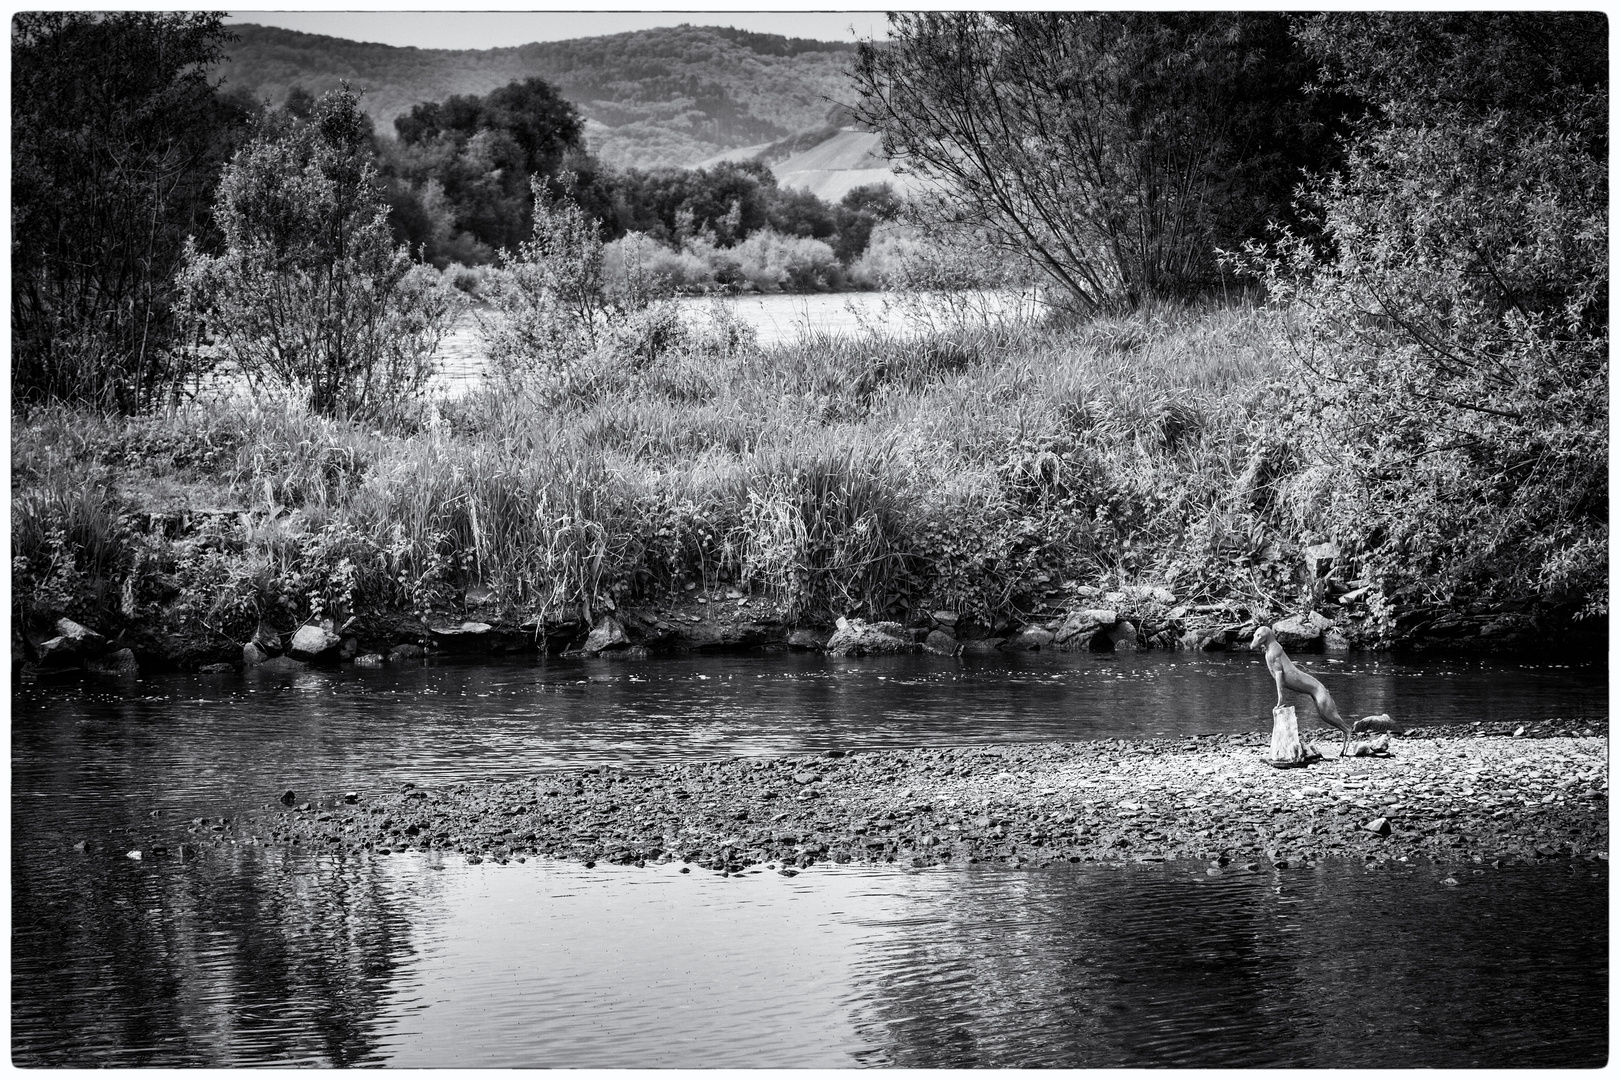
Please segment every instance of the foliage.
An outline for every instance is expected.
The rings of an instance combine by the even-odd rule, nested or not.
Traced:
[[[1288,425],[1287,440],[1323,468],[1332,528],[1382,594],[1386,611],[1411,621],[1438,609],[1607,611],[1608,300],[1606,27],[1601,16],[1558,14],[1438,15],[1322,16],[1309,23],[1303,38],[1345,85],[1376,97],[1377,113],[1358,127],[1344,171],[1314,188],[1327,255],[1296,237],[1271,265],[1273,294],[1287,309],[1277,324],[1306,365],[1304,422]]]
[[[443,258],[481,249],[491,251],[514,246],[526,236],[532,204],[529,181],[533,175],[553,176],[582,151],[583,126],[575,107],[542,79],[533,77],[498,88],[483,96],[453,95],[441,102],[422,102],[394,120],[399,143],[385,145],[385,164],[391,180],[390,200],[395,224],[411,245],[432,245],[431,256]]]
[[[884,135],[884,150],[930,184],[932,219],[979,228],[993,244],[1031,258],[1083,313],[1117,302],[1192,295],[1219,281],[1215,250],[1256,234],[1271,216],[1283,217],[1300,165],[1313,162],[1330,145],[1306,108],[1302,88],[1311,74],[1287,34],[1286,16],[1270,14],[1068,13],[935,13],[892,16],[888,42],[862,44],[853,73],[859,117]]]
[[[220,167],[244,118],[217,95],[206,74],[230,38],[217,14],[23,12],[15,16],[12,58],[12,393],[16,402],[71,401],[128,413],[148,409],[192,376],[191,355],[178,349],[172,280],[188,231],[209,237],[208,206]]]
[[[550,198],[540,177],[534,177],[533,234],[513,253],[504,255],[484,286],[491,310],[479,314],[479,325],[492,372],[510,389],[533,389],[545,396],[571,393],[582,375],[581,366],[620,311],[608,294],[602,241],[596,226],[570,197]]]
[[[366,148],[366,128],[356,95],[346,89],[322,95],[307,123],[285,113],[270,113],[226,169],[214,210],[226,242],[220,256],[191,249],[180,282],[186,312],[211,336],[219,353],[257,384],[268,383],[302,394],[314,412],[325,415],[383,415],[420,393],[430,372],[431,356],[461,307],[459,295],[393,245]]]

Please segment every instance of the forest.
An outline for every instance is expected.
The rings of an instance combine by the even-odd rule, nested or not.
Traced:
[[[218,16],[199,14],[19,14],[13,38],[12,511],[14,625],[33,635],[66,616],[124,637],[145,661],[191,665],[235,657],[259,629],[385,613],[597,622],[604,612],[717,584],[776,599],[786,623],[824,625],[843,615],[903,623],[946,609],[1004,636],[1124,587],[1173,595],[1140,629],[1143,645],[1199,647],[1246,620],[1312,616],[1356,646],[1512,648],[1601,639],[1608,612],[1607,25],[1581,13],[941,13],[891,16],[890,37],[847,54],[850,114],[923,184],[916,196],[863,188],[835,206],[780,187],[758,162],[682,170],[608,167],[584,150],[579,108],[541,77],[416,103],[381,132],[353,89],[290,93],[268,106],[222,90],[209,71],[233,45]],[[911,327],[762,347],[722,304],[694,323],[672,301],[676,291],[837,288],[859,277],[889,290]],[[488,386],[455,399],[433,392],[433,355],[453,324],[474,319],[490,363]],[[1044,313],[1015,323],[985,317],[974,295],[1038,281]],[[227,412],[191,399],[221,371],[246,385]]]

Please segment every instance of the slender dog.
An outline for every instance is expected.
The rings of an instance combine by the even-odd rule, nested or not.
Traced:
[[[1260,626],[1254,633],[1252,644],[1254,648],[1264,648],[1265,663],[1275,682],[1277,690],[1277,706],[1282,706],[1284,688],[1311,697],[1321,719],[1342,731],[1344,735],[1342,754],[1348,756],[1353,726],[1343,719],[1326,687],[1313,676],[1298,669],[1288,657],[1269,626]]]

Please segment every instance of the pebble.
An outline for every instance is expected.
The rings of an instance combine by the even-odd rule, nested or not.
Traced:
[[[1501,731],[1425,729],[1418,737],[1394,739],[1389,758],[1335,759],[1280,773],[1265,766],[1268,732],[1193,739],[1020,744],[863,752],[834,760],[823,755],[685,762],[647,769],[566,769],[510,783],[466,784],[367,796],[365,807],[322,796],[323,814],[266,813],[242,819],[233,828],[245,838],[324,844],[330,850],[442,850],[496,860],[532,856],[632,865],[677,860],[727,875],[770,863],[794,872],[821,861],[911,867],[984,863],[1036,867],[1060,862],[1105,863],[1203,859],[1213,868],[1306,865],[1325,857],[1384,860],[1415,857],[1442,863],[1594,859],[1607,853],[1607,742],[1528,724],[1528,738]],[[1583,717],[1578,732],[1597,726]]]

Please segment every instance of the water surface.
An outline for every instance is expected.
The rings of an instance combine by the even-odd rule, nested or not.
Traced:
[[[1444,887],[1433,867],[1370,871],[1344,865],[1208,878],[1201,868],[887,871],[818,867],[796,878],[543,863],[469,866],[453,856],[302,856],[251,845],[206,846],[195,860],[152,854],[151,843],[190,819],[238,815],[293,787],[304,797],[417,783],[516,778],[550,767],[866,748],[1266,730],[1273,693],[1255,656],[1041,654],[841,660],[785,654],[626,660],[540,658],[358,670],[170,676],[14,686],[12,705],[13,1056],[16,1064],[959,1065],[1427,1065],[1590,1064],[1606,1054],[1606,865],[1495,869]],[[1355,657],[1311,660],[1349,716],[1389,711],[1404,725],[1607,715],[1604,670]]]

